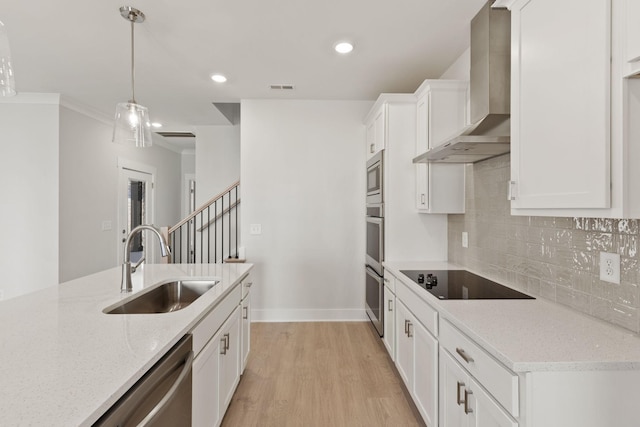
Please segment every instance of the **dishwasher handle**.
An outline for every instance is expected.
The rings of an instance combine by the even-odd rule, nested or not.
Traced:
[[[194,356],[194,352],[190,351],[184,363],[184,367],[174,383],[166,394],[138,425],[138,427],[146,427],[151,425],[151,424],[174,397],[182,384],[187,378],[192,369]]]

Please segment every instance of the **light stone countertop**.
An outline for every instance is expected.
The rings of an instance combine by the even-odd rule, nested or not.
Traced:
[[[463,269],[458,266],[444,262],[384,262],[384,268],[408,286],[418,296],[438,311],[441,319],[447,320],[490,353],[495,358],[514,372],[545,371],[610,370],[640,370],[640,337],[632,332],[540,298],[533,300],[440,300],[402,274],[399,270],[422,269]]]
[[[172,313],[127,315],[105,314],[101,310],[133,295],[120,293],[121,268],[118,267],[19,297],[0,302],[0,424],[10,426],[90,426],[114,403],[186,333],[237,284],[252,269],[252,264],[231,263],[227,264],[168,264],[144,265],[133,275],[134,293],[159,283],[179,279],[216,279],[221,281],[186,308]]]

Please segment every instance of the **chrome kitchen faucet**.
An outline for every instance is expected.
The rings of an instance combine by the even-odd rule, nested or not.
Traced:
[[[124,259],[122,269],[121,292],[132,292],[132,278],[131,280],[132,268],[130,259],[131,251],[131,246],[132,238],[135,234],[144,230],[148,230],[153,231],[155,235],[159,238],[161,249],[161,253],[162,257],[166,257],[172,253],[166,241],[158,229],[151,225],[144,225],[144,224],[136,227],[131,231],[127,237],[125,244]]]

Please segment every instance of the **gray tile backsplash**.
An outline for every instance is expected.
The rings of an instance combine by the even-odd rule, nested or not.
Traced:
[[[639,221],[635,219],[566,218],[511,216],[506,194],[510,171],[509,154],[467,166],[466,183],[466,214],[448,216],[449,260],[482,275],[545,299],[550,300],[638,333],[640,332],[640,254],[638,250]],[[617,285],[599,280],[599,251],[619,253],[621,257],[621,283]],[[469,247],[462,249],[461,234],[464,230],[469,233]]]

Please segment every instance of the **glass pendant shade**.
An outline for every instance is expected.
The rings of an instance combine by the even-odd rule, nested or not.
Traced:
[[[16,95],[15,84],[11,60],[10,50],[8,37],[3,23],[0,20],[0,96],[11,96]]]
[[[130,101],[125,103],[117,103],[116,110],[113,138],[113,142],[119,143],[140,148],[152,146],[151,120],[149,119],[148,108]]]
[[[131,33],[131,83],[132,97],[127,103],[117,103],[114,125],[113,136],[112,140],[113,142],[140,148],[152,146],[151,120],[149,118],[148,109],[135,101],[135,77],[134,44],[134,24],[144,22],[146,16],[139,10],[129,6],[124,6],[120,8],[120,15],[130,23]]]

